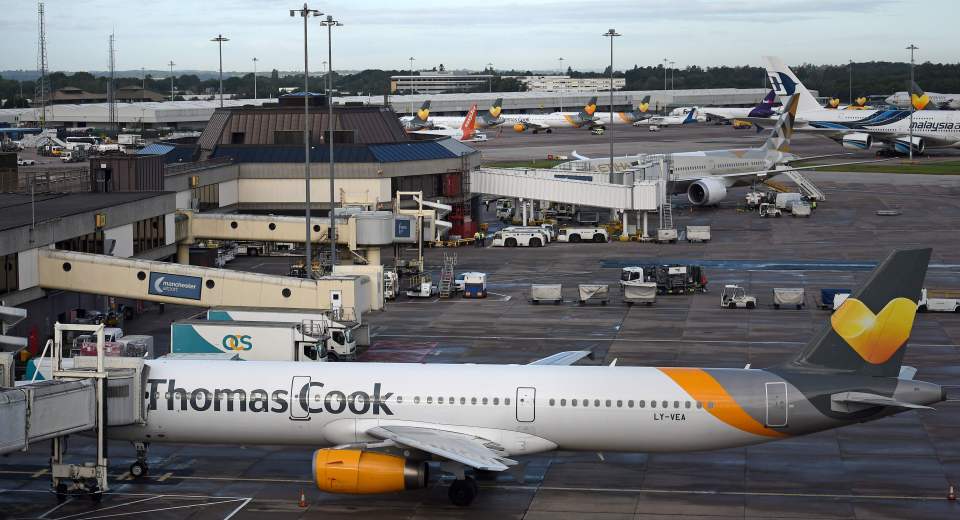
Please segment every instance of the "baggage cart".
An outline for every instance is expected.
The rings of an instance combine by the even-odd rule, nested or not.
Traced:
[[[559,304],[563,301],[561,284],[533,284],[531,287],[531,303],[538,304],[542,302],[551,302],[555,304]]]

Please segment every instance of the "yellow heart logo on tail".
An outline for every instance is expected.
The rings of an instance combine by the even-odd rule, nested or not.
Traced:
[[[418,118],[421,120],[426,121],[429,116],[430,110],[428,109],[419,109],[417,113]]]
[[[502,108],[499,106],[492,106],[489,110],[490,115],[495,118],[499,117],[501,113]]]
[[[856,104],[856,105],[861,106],[861,107],[866,105],[867,99],[866,97],[859,97],[855,100]]]
[[[875,365],[885,363],[909,338],[917,307],[916,303],[908,299],[900,297],[890,301],[876,316],[863,302],[849,297],[831,317],[832,328],[844,341],[866,361]]]
[[[585,113],[592,116],[594,113],[596,109],[596,104],[589,104],[584,107],[584,109]]]
[[[916,94],[911,94],[911,100],[915,110],[922,110],[926,107],[930,100],[928,94],[923,94],[921,97]]]

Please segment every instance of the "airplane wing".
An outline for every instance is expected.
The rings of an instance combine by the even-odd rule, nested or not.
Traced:
[[[504,471],[518,462],[503,456],[503,448],[490,440],[460,433],[425,427],[392,425],[372,427],[367,433],[378,438],[392,441],[397,444],[424,451],[477,469],[491,471]]]
[[[565,351],[543,358],[528,363],[528,365],[571,365],[583,358],[593,356],[592,351]]]
[[[834,167],[852,165],[885,162],[890,159],[873,160],[848,162],[796,167],[788,167],[783,169],[765,170],[761,170],[749,172],[741,172],[709,176],[715,178],[733,178],[755,176],[768,176],[781,174],[787,171],[806,170],[822,168]]]

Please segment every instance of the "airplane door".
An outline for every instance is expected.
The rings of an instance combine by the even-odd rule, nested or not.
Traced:
[[[516,417],[518,422],[533,422],[535,419],[535,388],[529,387],[518,387],[516,391]]]
[[[766,426],[771,427],[785,427],[788,421],[787,394],[786,382],[766,382]]]
[[[311,376],[294,376],[291,380],[291,384],[289,397],[290,401],[290,420],[310,420],[310,415],[309,407],[310,401],[310,390]],[[305,387],[307,387],[305,391],[304,400],[299,399],[299,394],[304,391]],[[305,409],[304,405],[308,406]]]

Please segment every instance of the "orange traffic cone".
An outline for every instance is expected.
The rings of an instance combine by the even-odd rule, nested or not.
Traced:
[[[955,489],[953,485],[950,485],[948,490],[947,499],[951,501],[955,501],[956,499],[956,494]]]
[[[300,491],[299,499],[298,504],[299,507],[304,508],[308,507],[308,505],[305,494],[303,488],[301,488]]]

